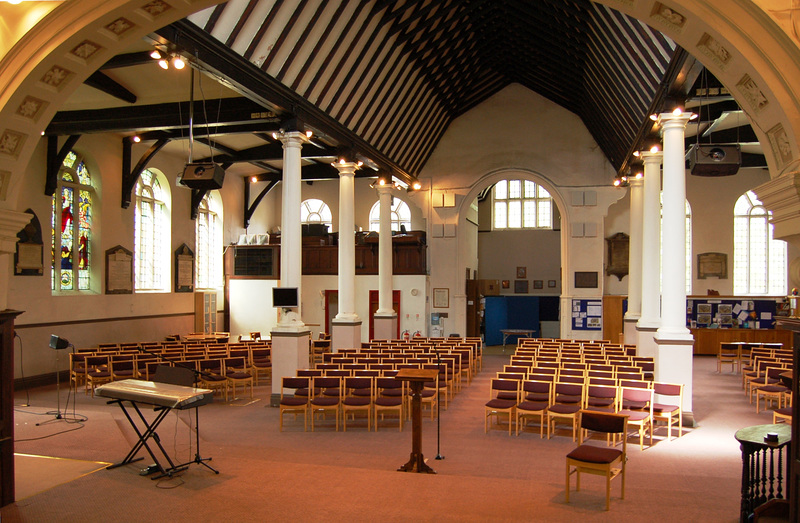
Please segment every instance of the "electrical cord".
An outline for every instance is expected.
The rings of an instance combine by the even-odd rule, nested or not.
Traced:
[[[26,395],[26,402],[21,406],[25,407],[30,406],[30,396],[26,378],[24,372],[22,343],[22,339],[15,330],[14,337],[19,340],[19,350],[20,373],[23,389]]]

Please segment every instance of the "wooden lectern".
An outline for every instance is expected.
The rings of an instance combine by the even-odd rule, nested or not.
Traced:
[[[397,380],[408,382],[411,389],[412,397],[412,450],[409,461],[398,469],[398,471],[423,473],[435,474],[436,472],[425,463],[421,448],[422,423],[421,416],[421,393],[424,383],[435,380],[439,372],[437,369],[400,369],[395,377]]]

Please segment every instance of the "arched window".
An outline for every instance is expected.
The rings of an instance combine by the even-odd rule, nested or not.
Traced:
[[[391,219],[391,231],[401,231],[401,224],[406,230],[410,230],[411,226],[411,211],[407,204],[399,198],[392,197],[392,201],[390,209]],[[369,215],[369,231],[379,231],[380,219],[380,200],[372,206]]]
[[[83,157],[73,152],[69,152],[66,157],[59,172],[57,189],[52,201],[52,272],[51,289],[55,291],[90,290],[91,249],[92,245],[92,202],[94,194],[91,175],[85,164]]]
[[[685,224],[685,230],[686,270],[685,274],[686,282],[686,294],[691,296],[692,290],[692,221],[692,214],[691,207],[688,201],[685,201],[685,208],[686,215]],[[662,205],[661,226],[663,230],[663,192],[660,196]],[[661,248],[661,262],[663,267],[663,242]]]
[[[160,173],[147,169],[141,174],[135,188],[136,199],[135,220],[135,288],[139,291],[169,291],[169,275],[170,219],[167,204],[169,198],[168,185]]]
[[[493,186],[493,229],[512,229],[533,228],[552,229],[552,198],[547,190],[534,182],[527,180],[502,180]]]
[[[196,289],[214,289],[222,286],[222,208],[220,200],[215,191],[207,193],[200,204],[196,221]]]
[[[330,208],[322,200],[316,199],[309,199],[301,202],[301,223],[306,224],[323,224],[327,226],[329,232],[332,230],[332,214]]]
[[[787,247],[785,241],[773,239],[773,226],[769,221],[771,215],[752,191],[748,191],[737,200],[734,210],[734,294],[744,294],[785,295],[787,291]]]

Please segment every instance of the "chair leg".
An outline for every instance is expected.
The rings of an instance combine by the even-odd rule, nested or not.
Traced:
[[[569,503],[570,481],[570,467],[569,462],[567,462],[566,469],[566,484],[565,499],[566,503]]]

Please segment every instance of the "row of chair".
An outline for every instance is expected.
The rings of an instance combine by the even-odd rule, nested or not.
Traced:
[[[238,383],[243,381],[252,388],[254,382],[257,386],[259,377],[271,378],[271,349],[267,347],[248,347],[238,349],[232,349],[217,355],[211,355],[204,353],[184,353],[165,360],[153,354],[141,353],[123,354],[89,353],[83,352],[70,354],[70,376],[71,386],[75,388],[83,386],[86,394],[94,394],[94,389],[99,385],[117,380],[128,379],[142,379],[151,381],[158,365],[178,365],[192,368],[210,375],[215,374],[224,377],[232,377],[234,372],[247,372],[250,379],[239,378]],[[221,380],[211,388],[223,390],[227,401],[228,386],[235,378]],[[219,384],[225,382],[224,388]]]
[[[717,372],[721,373],[724,366],[731,365],[731,372],[742,372],[748,366],[750,366],[753,359],[756,355],[764,355],[772,357],[779,355],[791,357],[792,353],[791,349],[784,349],[782,343],[733,342],[720,342],[717,354]]]
[[[653,425],[657,421],[666,421],[670,440],[673,426],[677,425],[679,438],[682,432],[682,384],[640,381],[621,381],[615,385],[564,382],[534,379],[519,380],[504,378],[492,378],[490,388],[490,399],[485,405],[485,431],[488,432],[490,417],[497,421],[502,416],[508,418],[509,435],[516,429],[517,436],[530,420],[539,420],[540,438],[547,431],[548,439],[554,434],[557,421],[571,421],[573,441],[575,440],[578,423],[578,414],[582,409],[606,411],[628,415],[630,424],[638,427],[640,442],[642,449],[644,433],[649,430],[651,446]],[[671,399],[674,403],[658,403],[654,401],[656,393],[662,399]]]
[[[355,420],[358,413],[363,414],[369,432],[374,425],[376,432],[379,426],[379,418],[384,419],[387,414],[396,414],[399,430],[403,430],[403,423],[407,410],[407,400],[408,396],[404,382],[397,380],[392,376],[303,376],[283,377],[282,382],[282,390],[279,405],[279,431],[283,430],[284,414],[303,415],[304,430],[308,430],[309,418],[311,422],[311,431],[315,430],[318,416],[324,417],[328,414],[333,414],[336,431],[339,430],[340,418],[345,432],[349,418]],[[434,411],[437,392],[423,394],[423,403],[427,402]]]

